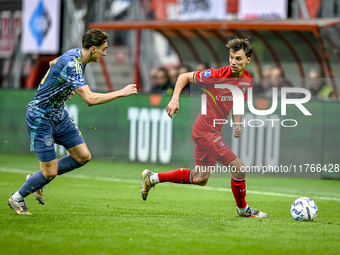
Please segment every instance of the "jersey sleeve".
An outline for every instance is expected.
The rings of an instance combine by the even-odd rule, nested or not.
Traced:
[[[216,69],[212,68],[205,70],[195,71],[193,75],[193,80],[195,84],[204,85],[212,85],[217,82],[215,81],[216,75]]]
[[[71,86],[72,90],[74,90],[82,86],[87,85],[87,84],[85,81],[81,66],[80,65],[75,59],[72,59],[66,64],[61,73],[62,78],[66,80]]]

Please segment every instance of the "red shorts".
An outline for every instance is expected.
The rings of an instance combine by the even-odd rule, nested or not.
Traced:
[[[195,143],[195,151],[194,156],[196,161],[196,165],[211,166],[215,165],[218,160],[222,165],[226,165],[235,160],[237,157],[230,148],[224,141],[221,136],[221,133],[217,132],[199,132],[192,129],[192,136]]]

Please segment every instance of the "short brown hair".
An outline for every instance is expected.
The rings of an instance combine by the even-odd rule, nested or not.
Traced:
[[[243,39],[236,37],[235,38],[228,40],[227,44],[225,46],[230,50],[234,50],[232,51],[236,52],[243,49],[245,53],[246,56],[250,58],[252,55],[252,50],[253,52],[252,46],[248,39],[249,38],[243,38]]]
[[[94,46],[98,47],[102,45],[106,42],[108,38],[108,34],[98,29],[91,29],[85,33],[82,39],[82,47],[86,49],[88,49]]]

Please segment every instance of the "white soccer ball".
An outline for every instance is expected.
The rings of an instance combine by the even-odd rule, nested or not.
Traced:
[[[318,211],[317,205],[316,204],[313,199],[306,197],[301,197],[297,199],[292,203],[290,211],[293,218],[297,221],[313,221],[317,215]]]

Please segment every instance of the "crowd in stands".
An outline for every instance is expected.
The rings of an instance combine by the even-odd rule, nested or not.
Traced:
[[[256,82],[253,89],[254,95],[259,97],[270,98],[272,97],[272,92],[274,87],[278,88],[278,97],[281,97],[281,88],[286,87],[294,87],[288,78],[286,78],[282,69],[277,67],[266,66],[263,68],[262,77],[257,84]],[[321,71],[317,69],[311,69],[308,74],[307,83],[307,88],[310,90],[312,98],[317,99],[322,99],[324,100],[334,98],[333,88],[327,84],[326,80],[323,75]],[[287,98],[305,97],[299,94],[293,93],[288,93]]]
[[[204,70],[210,68],[209,63],[198,63],[195,69],[193,70],[188,65],[174,66],[167,69],[163,67],[153,68],[150,72],[150,78],[152,87],[150,93],[155,94],[165,94],[172,95],[177,79],[180,74],[192,71]],[[281,95],[281,88],[286,87],[295,87],[288,78],[287,78],[281,68],[268,65],[269,66],[264,66],[262,73],[262,77],[254,84],[253,93],[255,97],[272,98],[272,92],[274,87],[278,88],[277,92],[280,99]],[[310,90],[312,98],[317,99],[329,99],[334,98],[333,88],[328,85],[321,71],[317,69],[311,69],[308,74],[307,87]],[[190,84],[186,84],[188,85],[183,89],[182,94],[190,94]],[[297,98],[295,97],[303,96],[296,93],[289,93],[286,98]]]
[[[311,92],[312,97],[320,99],[334,98],[334,95],[333,88],[327,84],[326,80],[324,76],[320,70],[316,69],[311,69],[309,73],[310,92]]]
[[[254,95],[263,97],[267,98],[271,98],[272,96],[273,89],[271,88],[277,88],[277,93],[278,97],[281,97],[281,88],[286,87],[293,87],[292,83],[286,78],[282,69],[278,67],[266,66],[263,70],[262,77],[260,80],[260,82],[255,84],[254,87],[253,91]],[[294,97],[294,94],[290,96]]]
[[[150,93],[155,94],[165,94],[172,95],[177,79],[180,74],[198,70],[204,70],[210,67],[205,63],[198,63],[195,70],[192,70],[189,65],[173,66],[168,69],[162,67],[154,68],[150,70],[151,89]],[[188,83],[182,91],[182,94],[190,94],[190,84]]]

